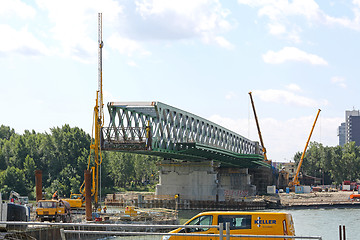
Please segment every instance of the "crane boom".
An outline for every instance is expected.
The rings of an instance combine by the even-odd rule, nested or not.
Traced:
[[[102,82],[102,50],[104,43],[103,45],[102,34],[102,13],[99,13],[98,16],[98,47],[99,45],[98,54],[98,106],[100,107],[99,112],[99,116],[98,116],[101,121],[102,125],[103,123],[104,116],[103,111],[103,101]]]
[[[102,13],[98,13],[98,66],[98,89],[96,95],[96,104],[94,108],[93,129],[90,147],[90,154],[89,154],[87,170],[91,170],[92,174],[92,183],[91,194],[94,198],[95,206],[96,208],[98,205],[99,179],[99,167],[102,162],[101,147],[100,137],[101,139],[101,129],[104,123],[103,104],[102,78],[102,50],[103,46],[102,33]],[[80,192],[85,196],[85,180],[80,188]],[[90,166],[91,164],[91,156],[93,151],[94,153],[94,166]],[[94,136],[94,141],[92,140]]]
[[[259,137],[263,152],[264,156],[264,160],[267,160],[266,149],[264,145],[263,138],[262,140],[262,135],[260,130],[260,126],[259,125],[257,116],[254,103],[252,96],[252,92],[249,92],[251,102],[254,115],[257,127]]]
[[[316,123],[321,109],[318,109],[318,111],[315,119],[310,133],[307,141],[303,152],[300,159],[299,163],[297,167],[296,173],[292,182],[289,183],[290,186],[296,186],[300,185],[299,181],[298,179],[301,167],[305,154],[307,148],[311,137]]]
[[[93,167],[92,169],[95,173],[93,171],[93,183],[92,194],[94,197],[95,206],[99,205],[98,204],[99,177],[99,167],[102,162],[101,150],[100,141],[100,133],[103,126],[104,119],[103,110],[103,103],[102,80],[102,50],[103,46],[102,35],[102,13],[98,13],[98,47],[99,45],[98,54],[98,86],[96,104],[94,108],[94,114],[95,136],[94,143],[91,147],[94,151],[95,170]],[[89,161],[90,164],[90,158]],[[89,165],[88,168],[89,171]]]

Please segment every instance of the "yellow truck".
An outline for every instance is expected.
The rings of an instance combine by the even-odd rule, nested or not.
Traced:
[[[45,221],[66,222],[71,222],[71,212],[70,205],[68,202],[61,200],[63,199],[57,200],[52,199],[54,200],[39,200],[37,203],[36,214],[36,218],[40,220],[41,222]]]
[[[245,212],[218,211],[214,212],[204,212],[197,215],[185,223],[184,225],[192,225],[196,228],[178,228],[168,233],[188,233],[190,234],[173,236],[167,235],[163,236],[162,240],[194,240],[199,239],[199,237],[192,236],[192,234],[219,234],[219,230],[216,228],[211,228],[205,227],[211,225],[218,225],[223,222],[224,229],[223,234],[226,235],[225,229],[226,223],[229,223],[230,233],[232,235],[275,235],[282,236],[286,235],[291,236],[295,236],[295,229],[291,214],[285,213],[255,212]],[[269,238],[256,238],[255,236],[251,238],[240,238],[242,239],[250,240],[259,239],[263,240]],[[213,237],[204,237],[206,236],[200,238],[202,240],[213,240],[217,238]]]
[[[71,209],[76,209],[85,207],[85,199],[83,195],[81,194],[75,194],[71,193],[70,198],[65,198],[61,200],[68,202],[70,205]]]

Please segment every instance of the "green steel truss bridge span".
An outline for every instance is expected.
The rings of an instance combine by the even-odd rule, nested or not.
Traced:
[[[160,156],[160,157],[191,161],[196,161],[213,160],[221,163],[222,166],[252,168],[263,166],[271,167],[264,160],[259,144],[216,124],[198,116],[160,102],[111,102],[107,105],[110,117],[109,127],[102,127],[101,145],[102,150],[127,152],[131,152],[140,154]]]

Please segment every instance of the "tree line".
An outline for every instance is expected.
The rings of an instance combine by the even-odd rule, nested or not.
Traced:
[[[90,150],[91,136],[78,127],[71,127],[67,124],[63,126],[51,128],[49,133],[38,133],[34,131],[25,130],[23,134],[18,134],[11,127],[2,125],[0,127],[0,191],[5,199],[12,190],[17,192],[21,195],[25,195],[33,199],[35,198],[35,170],[42,170],[43,192],[44,190],[49,198],[56,190],[62,196],[69,197],[70,193],[79,193],[79,189],[84,180],[84,172],[87,168]],[[157,182],[158,176],[158,166],[159,158],[151,156],[144,156],[135,154],[115,152],[102,152],[103,161],[101,165],[101,189],[103,196],[107,193],[125,190],[152,190]]]
[[[346,143],[343,147],[341,146],[330,147],[328,146],[324,146],[320,143],[315,142],[311,142],[305,154],[302,166],[300,171],[308,175],[323,179],[324,184],[328,185],[333,184],[341,184],[345,180],[356,181],[360,179],[360,147],[355,145],[355,142]],[[302,154],[301,152],[297,152],[294,157],[296,165],[298,164]]]
[[[43,190],[50,196],[56,191],[62,196],[69,196],[71,192],[78,193],[84,178],[84,170],[87,169],[91,139],[90,135],[78,127],[71,127],[67,125],[51,128],[49,133],[41,133],[25,130],[23,134],[16,133],[14,129],[4,125],[0,125],[0,191],[5,199],[13,189],[21,195],[26,195],[33,199],[35,198],[35,179],[34,172],[38,169],[43,171]],[[115,152],[102,152],[103,161],[101,167],[101,190],[103,194],[126,190],[153,190],[158,180],[159,163],[160,159],[157,157]],[[306,152],[301,170],[305,174],[324,179],[324,184],[338,184],[345,180],[355,181],[359,179],[360,159],[360,147],[356,146],[354,142],[348,143],[343,146],[328,147],[316,142],[311,142]],[[302,153],[298,151],[294,156],[295,163],[298,164]]]

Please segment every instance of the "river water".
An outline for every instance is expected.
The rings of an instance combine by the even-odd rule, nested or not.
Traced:
[[[345,225],[346,231],[346,240],[360,240],[360,209],[349,208],[347,209],[339,209],[334,208],[330,209],[312,209],[290,210],[265,210],[271,212],[289,212],[293,217],[295,228],[295,232],[297,236],[321,236],[323,240],[339,240],[339,225]],[[179,211],[180,224],[183,224],[188,219],[200,212],[201,211]],[[110,238],[113,239],[126,239],[121,237]],[[152,238],[150,239],[161,239],[160,237]],[[139,239],[144,239],[140,237]]]
[[[265,210],[271,212],[287,212],[291,214],[293,218],[295,226],[295,232],[297,236],[321,236],[325,240],[339,240],[339,225],[345,225],[346,233],[346,240],[360,240],[360,209],[353,208],[343,209],[332,208],[328,209],[312,209],[290,210]],[[197,211],[182,211],[179,215],[180,219],[180,223],[183,224],[185,219],[197,214]]]
[[[339,240],[339,225],[345,225],[346,233],[346,240],[360,240],[360,209],[354,209],[350,208],[348,209],[318,209],[296,210],[289,210],[285,211],[292,214],[295,226],[296,235],[300,236],[305,235],[311,235],[322,236],[324,240]]]

